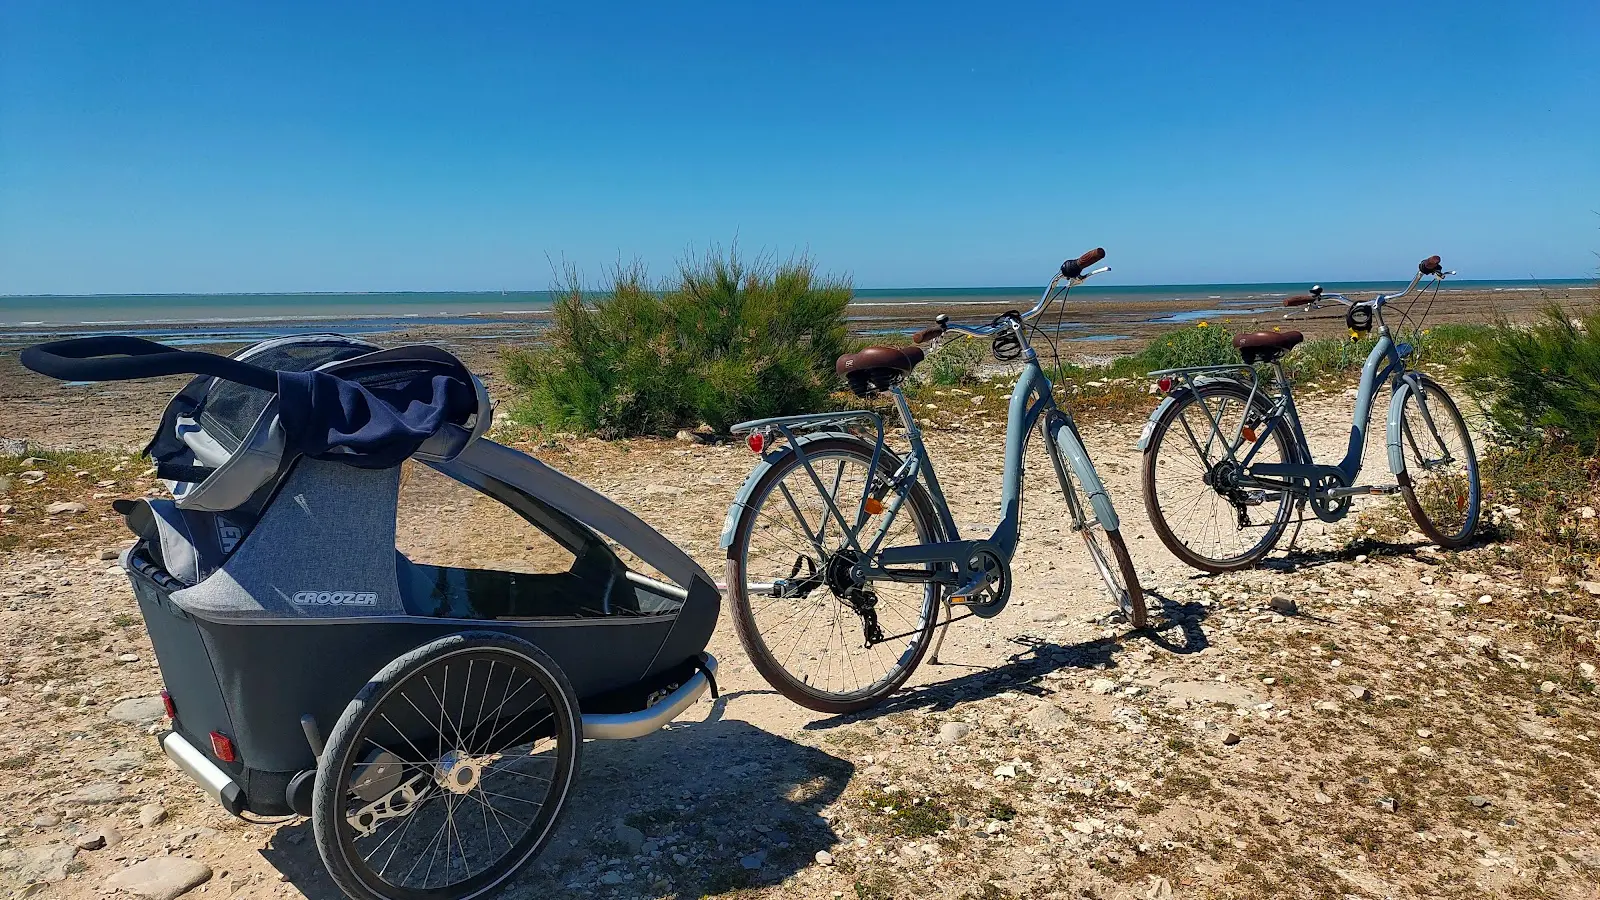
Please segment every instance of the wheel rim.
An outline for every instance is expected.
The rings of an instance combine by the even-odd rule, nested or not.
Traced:
[[[1141,616],[1135,607],[1131,593],[1124,581],[1120,569],[1108,546],[1103,527],[1097,524],[1090,526],[1086,524],[1088,515],[1071,476],[1063,478],[1065,486],[1065,497],[1074,526],[1084,539],[1088,555],[1101,579],[1105,591],[1115,606],[1132,624]]]
[[[1244,399],[1231,393],[1218,393],[1190,395],[1173,410],[1152,450],[1150,487],[1153,511],[1172,538],[1195,556],[1223,566],[1251,559],[1269,550],[1288,516],[1290,500],[1287,494],[1252,490],[1227,493],[1233,473],[1224,465],[1220,447],[1210,440],[1213,416],[1225,438],[1238,434],[1246,411]],[[1251,463],[1287,463],[1288,452],[1282,431],[1276,428]],[[1240,508],[1235,501],[1243,500],[1243,522]]]
[[[1408,392],[1402,412],[1401,439],[1413,510],[1424,527],[1429,527],[1449,543],[1464,541],[1474,529],[1481,497],[1477,466],[1470,439],[1459,413],[1435,388],[1427,398],[1421,391]]]
[[[762,654],[799,688],[827,700],[848,701],[871,697],[900,682],[921,654],[927,622],[936,610],[937,592],[933,585],[870,581],[871,600],[851,596],[849,554],[839,521],[826,511],[822,496],[804,465],[796,461],[766,484],[746,505],[752,519],[739,552],[742,596],[758,646],[751,648],[752,654]],[[814,470],[843,517],[853,525],[867,481],[869,461],[853,453],[827,449],[807,452]],[[934,532],[907,495],[880,546],[902,546],[931,541]],[[858,540],[869,545],[880,523],[888,517],[888,510],[870,517]],[[872,616],[885,640],[865,646]],[[820,533],[823,552],[819,552],[810,536]],[[881,472],[872,480],[877,487],[887,481]],[[894,502],[891,494],[881,499],[886,506]],[[859,609],[870,602],[870,617]]]
[[[469,648],[433,660],[380,693],[339,763],[342,813],[335,824],[340,845],[356,876],[379,895],[408,898],[471,897],[498,885],[539,848],[553,824],[572,776],[577,738],[570,723],[572,712],[544,668],[525,656],[501,649]]]

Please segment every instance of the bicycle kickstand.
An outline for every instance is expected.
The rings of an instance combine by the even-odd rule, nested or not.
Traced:
[[[938,655],[953,617],[953,610],[948,591],[941,591],[941,599],[944,615],[944,622],[940,627],[928,660],[931,665],[940,665]]]

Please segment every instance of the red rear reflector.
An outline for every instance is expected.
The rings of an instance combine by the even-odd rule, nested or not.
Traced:
[[[1163,393],[1169,393],[1174,381],[1169,377],[1163,377],[1158,380],[1157,385],[1158,389]]]
[[[881,501],[876,498],[869,497],[864,502],[864,508],[867,513],[871,515],[878,515],[884,512],[885,506]]]
[[[765,439],[764,434],[757,432],[752,432],[747,438],[747,444],[752,452],[759,453],[763,451],[765,444]]]
[[[212,731],[210,737],[213,753],[220,761],[232,763],[236,761],[236,753],[234,745],[229,737],[219,732]]]
[[[176,719],[177,715],[175,704],[169,692],[163,690],[160,695],[166,715],[170,718]]]

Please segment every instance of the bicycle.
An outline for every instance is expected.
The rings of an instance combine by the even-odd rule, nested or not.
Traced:
[[[1333,302],[1346,306],[1346,322],[1353,335],[1368,333],[1376,323],[1378,336],[1362,370],[1345,457],[1335,465],[1317,464],[1306,440],[1282,358],[1304,339],[1298,330],[1239,334],[1233,341],[1245,363],[1177,368],[1151,372],[1165,397],[1145,425],[1138,445],[1142,453],[1142,492],[1149,519],[1166,547],[1190,566],[1212,573],[1246,569],[1271,551],[1290,523],[1291,507],[1298,507],[1300,522],[1308,505],[1318,520],[1341,521],[1357,495],[1401,495],[1422,532],[1443,548],[1459,548],[1472,539],[1481,505],[1481,483],[1471,438],[1457,405],[1437,382],[1413,368],[1413,345],[1395,339],[1383,317],[1385,306],[1412,293],[1425,276],[1433,279],[1420,293],[1435,292],[1447,275],[1437,255],[1423,261],[1405,291],[1358,301],[1316,287],[1283,303],[1299,312]],[[1358,485],[1372,406],[1379,386],[1391,386],[1386,442],[1393,485]],[[1262,365],[1272,369],[1274,389],[1264,389],[1259,376]]]
[[[998,359],[1022,361],[1022,371],[1010,399],[999,526],[986,540],[961,537],[900,384],[926,356],[922,348],[874,346],[840,357],[836,369],[858,396],[891,395],[911,450],[903,458],[885,446],[884,417],[868,410],[764,418],[733,426],[761,456],[727,513],[721,543],[727,554],[728,594],[737,633],[758,671],[777,690],[803,707],[841,714],[869,708],[902,686],[932,646],[934,662],[956,605],[981,618],[995,617],[1008,603],[1012,584],[1010,564],[1020,539],[1024,451],[1036,429],[1043,439],[1068,505],[1072,528],[1084,537],[1090,556],[1117,606],[1137,628],[1147,624],[1143,596],[1112,503],[1083,446],[1072,416],[1055,404],[1052,386],[1029,342],[1029,330],[1050,339],[1030,322],[1075,285],[1109,268],[1084,271],[1105,257],[1101,248],[1064,263],[1033,308],[1026,312],[1008,311],[982,327],[951,323],[946,314],[911,338],[919,345],[949,334],[991,338]],[[875,428],[875,441],[854,433],[850,428]],[[932,643],[943,610],[943,629]]]

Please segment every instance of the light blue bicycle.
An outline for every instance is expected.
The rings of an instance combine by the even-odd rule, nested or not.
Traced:
[[[883,417],[867,410],[761,419],[733,426],[762,457],[728,511],[721,540],[727,554],[728,598],[737,633],[757,669],[773,687],[802,706],[829,713],[853,712],[871,706],[901,686],[928,652],[942,613],[947,627],[953,605],[985,618],[999,614],[1011,595],[1010,565],[1021,531],[1024,450],[1035,432],[1041,436],[1067,502],[1070,528],[1081,535],[1113,601],[1136,628],[1146,625],[1143,597],[1112,506],[1068,413],[1055,405],[1051,386],[1029,341],[1030,332],[1044,335],[1031,321],[1072,286],[1105,269],[1084,271],[1105,256],[1099,248],[1064,264],[1031,311],[1010,311],[979,327],[953,324],[943,315],[912,339],[920,344],[948,333],[991,338],[997,358],[1022,362],[1022,371],[1010,400],[999,525],[987,539],[964,538],[959,532],[900,384],[925,357],[920,347],[870,347],[840,358],[837,369],[860,397],[886,391],[892,396],[911,448],[904,459],[885,446]],[[875,441],[851,432],[851,427],[875,432]]]
[[[1419,263],[1418,272],[1404,291],[1357,302],[1316,287],[1284,304],[1311,309],[1333,301],[1347,306],[1346,323],[1354,333],[1367,333],[1376,323],[1378,338],[1362,370],[1345,458],[1332,466],[1314,461],[1281,359],[1304,339],[1298,330],[1240,334],[1233,339],[1246,364],[1169,369],[1151,373],[1166,396],[1145,425],[1141,439],[1143,496],[1150,521],[1166,546],[1189,565],[1212,573],[1248,568],[1270,552],[1291,522],[1291,515],[1308,507],[1318,519],[1332,523],[1346,516],[1355,495],[1401,494],[1421,531],[1444,548],[1456,548],[1468,543],[1477,525],[1481,500],[1479,470],[1470,434],[1455,403],[1438,383],[1411,367],[1413,346],[1396,340],[1383,318],[1386,305],[1410,294],[1426,276],[1434,292],[1447,275],[1436,255]],[[1391,387],[1386,440],[1389,467],[1396,484],[1359,485],[1365,441],[1375,394],[1385,382]],[[1262,365],[1271,370],[1271,382],[1264,385],[1259,376]]]

